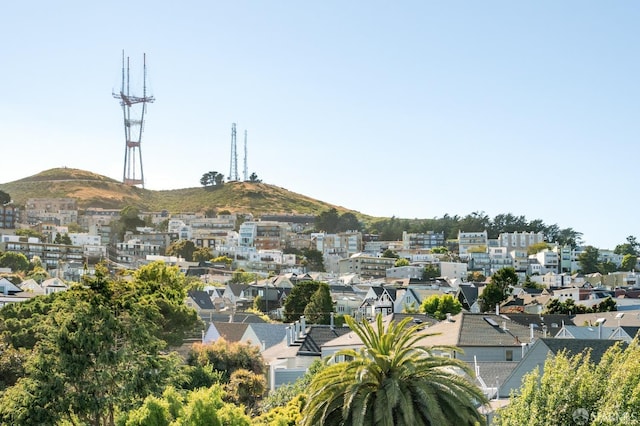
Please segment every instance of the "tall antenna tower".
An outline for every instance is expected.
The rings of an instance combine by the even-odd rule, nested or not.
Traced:
[[[231,158],[230,171],[228,181],[238,181],[239,179],[238,173],[237,154],[236,131],[236,123],[232,123],[231,142]]]
[[[121,89],[119,93],[112,92],[113,97],[119,100],[123,111],[125,138],[125,149],[123,179],[123,183],[132,186],[141,185],[144,189],[144,179],[141,148],[141,139],[144,126],[144,119],[146,111],[146,105],[155,101],[155,97],[147,95],[146,78],[147,80],[146,59],[146,54],[143,54],[143,91],[141,97],[132,95],[130,89],[130,76],[129,57],[126,57],[126,64],[125,60],[124,50],[122,56],[122,80]]]
[[[247,156],[247,130],[245,130],[244,133],[244,181],[248,181],[249,179],[248,175]]]

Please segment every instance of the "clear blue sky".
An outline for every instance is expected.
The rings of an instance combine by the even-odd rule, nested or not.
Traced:
[[[5,2],[0,17],[2,91],[0,97],[0,183],[13,181],[57,166],[79,168],[122,179],[124,144],[121,110],[110,91],[119,89],[122,49],[131,57],[133,74],[141,69],[143,51],[147,53],[149,83],[157,102],[149,106],[142,150],[147,189],[198,187],[201,175],[209,170],[229,175],[231,122],[238,123],[239,174],[243,169],[243,131],[248,130],[248,169],[265,182],[370,215],[427,218],[484,211],[491,217],[508,212],[583,232],[585,243],[611,249],[631,235],[639,237],[637,185],[640,131],[640,3],[629,1],[336,1],[231,1],[59,1]]]

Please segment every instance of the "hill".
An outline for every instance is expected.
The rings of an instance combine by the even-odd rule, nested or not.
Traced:
[[[35,175],[0,185],[0,190],[10,194],[15,204],[24,205],[29,198],[68,197],[77,199],[79,208],[93,207],[120,209],[130,205],[144,211],[195,212],[202,212],[212,209],[217,211],[226,210],[233,212],[248,212],[258,216],[265,213],[286,214],[318,214],[331,208],[336,208],[340,213],[351,212],[362,218],[366,217],[357,212],[333,205],[302,195],[291,192],[283,188],[263,183],[245,182],[228,182],[220,187],[203,188],[203,187],[156,191],[125,185],[113,179],[87,171],[69,168],[57,168],[44,171]]]

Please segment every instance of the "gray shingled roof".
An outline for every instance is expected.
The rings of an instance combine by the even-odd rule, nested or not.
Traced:
[[[188,292],[188,296],[197,304],[200,309],[214,310],[215,308],[209,295],[206,291],[196,290],[192,290]]]
[[[510,346],[508,345],[520,346],[520,342],[528,342],[530,334],[529,328],[494,314],[478,314],[464,313],[461,319],[462,323],[458,343],[459,346]],[[506,330],[502,327],[506,324]],[[498,325],[492,325],[491,322]],[[518,338],[519,342],[515,340]]]
[[[298,355],[317,356],[321,356],[321,346],[329,341],[348,333],[352,330],[347,327],[336,327],[332,328],[327,325],[312,325],[307,328],[307,333],[298,351]]]
[[[239,342],[243,336],[249,324],[243,323],[235,323],[221,322],[219,323],[213,323],[218,332],[226,341],[231,342]]]
[[[254,342],[262,344],[264,342],[265,349],[273,346],[281,342],[285,339],[286,335],[287,324],[256,323],[258,324],[249,324],[249,326],[257,336],[260,342]]]
[[[606,351],[617,343],[621,344],[624,349],[628,346],[626,343],[615,340],[587,339],[569,339],[543,338],[541,343],[544,343],[554,355],[564,350],[573,355],[581,353],[587,349],[591,349],[591,361],[595,363],[599,362]]]

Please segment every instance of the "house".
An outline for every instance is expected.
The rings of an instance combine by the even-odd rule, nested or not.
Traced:
[[[214,342],[221,338],[222,338],[228,342],[240,342],[247,329],[250,324],[244,323],[220,322],[212,322],[204,334],[202,341],[205,344]]]
[[[480,313],[481,310],[479,300],[480,289],[484,287],[484,283],[469,283],[467,284],[460,284],[457,291],[456,295],[457,299],[461,302],[463,309],[469,312],[476,313]]]
[[[252,289],[251,289],[250,285],[242,283],[227,283],[223,294],[223,298],[230,303],[231,307],[241,307],[239,308],[248,307],[253,301],[253,297],[251,294]]]
[[[268,349],[285,340],[288,326],[287,324],[272,323],[249,323],[244,333],[240,339],[240,342],[253,344],[259,346],[261,351]]]
[[[59,278],[55,277],[46,280],[41,283],[42,288],[43,288],[46,295],[49,295],[56,292],[68,290],[68,286]]]
[[[399,313],[409,310],[418,310],[424,300],[433,295],[439,296],[445,294],[445,293],[438,288],[435,289],[415,286],[409,286],[396,301],[394,312]]]
[[[395,309],[395,305],[397,293],[397,289],[395,288],[383,286],[371,286],[364,297],[364,300],[360,308],[360,313],[367,318],[373,318],[379,313],[384,316],[389,315],[396,311]]]
[[[606,351],[618,342],[614,340],[588,339],[568,339],[540,338],[529,349],[521,361],[504,381],[498,391],[499,398],[508,398],[512,391],[515,391],[520,388],[524,376],[532,371],[537,367],[542,374],[546,359],[550,356],[554,356],[559,353],[565,351],[570,355],[580,354],[589,351],[591,361],[598,364]],[[625,348],[627,343],[621,343]]]
[[[45,295],[44,290],[41,285],[37,283],[34,279],[28,279],[19,284],[20,288],[22,292],[31,293],[35,295]]]
[[[210,315],[214,313],[216,309],[210,296],[208,292],[203,290],[191,290],[187,292],[187,297],[185,303],[187,306],[196,310],[200,318],[206,320],[210,320]]]
[[[311,325],[307,327],[304,316],[299,321],[287,327],[285,340],[263,351],[263,358],[269,369],[268,381],[270,389],[273,390],[285,384],[290,383],[305,374],[309,366],[316,360],[321,360],[322,347],[325,343],[349,332],[349,327],[336,327],[329,325]]]
[[[603,326],[601,321],[599,323],[593,326],[586,326],[564,325],[558,332],[555,337],[559,339],[571,339],[592,340],[599,339],[597,340],[610,339],[616,329],[617,328]]]
[[[505,316],[490,314],[476,314],[464,312],[426,328],[425,333],[434,334],[424,338],[420,343],[429,346],[437,346],[444,345],[460,347],[465,353],[455,353],[455,358],[468,362],[478,361],[483,362],[516,362],[521,359],[527,347],[537,339],[543,336],[542,332],[533,326],[527,327]]]

